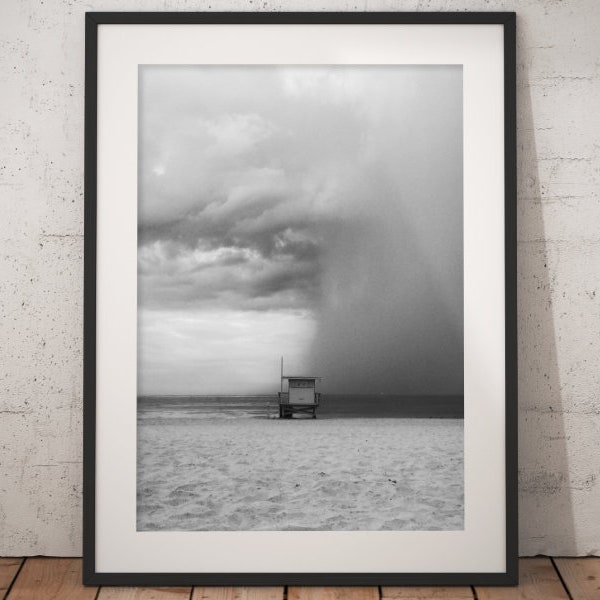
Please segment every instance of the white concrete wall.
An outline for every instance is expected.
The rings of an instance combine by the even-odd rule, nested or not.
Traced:
[[[84,11],[93,10],[513,10],[518,12],[520,457],[521,554],[600,554],[600,168],[600,3],[596,0],[455,1],[275,1],[95,0],[1,0],[0,11],[0,555],[79,555],[81,551],[81,489],[83,174]]]

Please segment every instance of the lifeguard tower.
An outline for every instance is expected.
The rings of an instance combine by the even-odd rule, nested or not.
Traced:
[[[308,415],[315,419],[320,400],[320,394],[316,390],[316,383],[322,378],[313,376],[283,376],[283,362],[282,360],[281,387],[279,394],[279,417],[285,419],[292,418],[295,413]],[[284,381],[287,381],[287,392],[284,392]]]

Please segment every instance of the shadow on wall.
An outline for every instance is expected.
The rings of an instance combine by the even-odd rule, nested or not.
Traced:
[[[556,278],[557,253],[547,241],[544,223],[544,200],[539,180],[536,134],[531,95],[532,90],[527,64],[520,64],[517,73],[518,165],[518,321],[519,347],[519,484],[520,554],[525,556],[540,554],[570,554],[576,552],[575,531],[569,476],[569,464],[565,423],[557,354],[553,306]]]

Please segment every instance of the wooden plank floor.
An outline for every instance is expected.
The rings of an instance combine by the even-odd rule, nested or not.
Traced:
[[[201,587],[161,588],[85,587],[81,585],[81,559],[47,558],[0,558],[0,600],[380,600],[600,600],[600,557],[580,558],[539,558],[520,559],[520,586],[508,588],[488,587],[306,587]]]

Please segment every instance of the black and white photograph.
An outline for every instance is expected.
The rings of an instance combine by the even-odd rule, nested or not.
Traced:
[[[464,529],[463,158],[463,67],[437,65],[139,65],[138,91],[137,531],[455,531]]]

